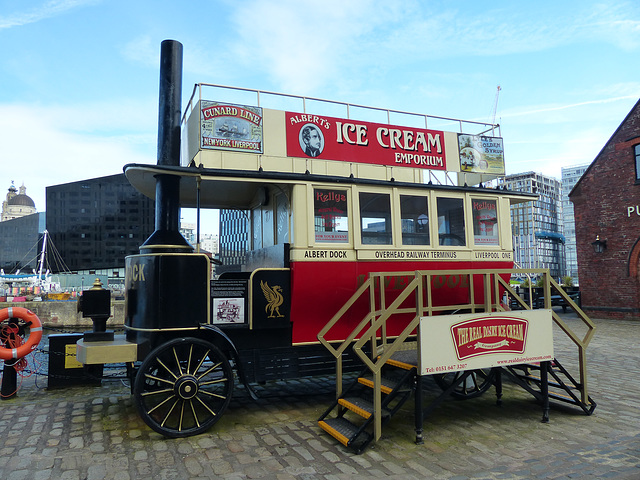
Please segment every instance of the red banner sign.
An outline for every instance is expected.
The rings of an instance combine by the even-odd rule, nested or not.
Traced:
[[[492,316],[492,317],[479,318],[458,323],[451,326],[451,332],[457,357],[460,360],[485,354],[500,353],[515,353],[522,354],[525,349],[528,326],[527,320],[509,317]]]
[[[390,166],[399,166],[438,170],[446,170],[446,158],[444,132],[410,127],[403,127],[307,114],[286,112],[287,155],[291,157],[313,158]]]

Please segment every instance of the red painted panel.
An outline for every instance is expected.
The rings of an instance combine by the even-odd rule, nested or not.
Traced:
[[[367,262],[291,262],[292,285],[291,316],[293,323],[293,343],[316,342],[318,333],[348,300],[365,280],[370,272],[412,272],[416,270],[446,270],[479,268],[483,270],[512,268],[512,262],[379,262],[375,261]],[[469,303],[468,277],[464,275],[435,276],[432,281],[433,306]],[[347,337],[368,312],[369,304],[368,294],[365,293],[340,323],[333,328],[327,338],[331,340],[341,340]],[[385,287],[386,303],[390,304],[413,278],[408,276],[387,278]],[[405,319],[400,318],[388,327],[388,335],[392,336],[401,332],[405,325],[412,317],[408,315]],[[476,303],[483,303],[483,287],[482,278],[479,274],[474,280],[474,293]],[[406,303],[407,307],[415,306],[414,301],[411,297]]]

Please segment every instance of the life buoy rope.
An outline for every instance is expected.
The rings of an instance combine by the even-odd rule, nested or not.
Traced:
[[[14,326],[8,325],[0,331],[0,359],[5,360],[21,359],[25,357],[35,349],[41,340],[43,331],[42,325],[36,314],[26,308],[20,307],[11,307],[0,310],[0,323],[8,319],[15,318],[22,319],[29,328],[29,335],[25,342],[15,340],[20,337]]]

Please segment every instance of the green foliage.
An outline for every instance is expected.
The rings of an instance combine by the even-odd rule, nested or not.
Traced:
[[[542,275],[538,277],[535,284],[536,287],[543,287],[544,285],[544,276]]]
[[[565,287],[569,287],[569,288],[574,286],[574,282],[572,277],[568,275],[562,278],[562,286]]]

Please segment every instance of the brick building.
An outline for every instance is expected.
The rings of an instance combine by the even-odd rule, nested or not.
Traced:
[[[638,101],[588,168],[569,195],[574,205],[578,264],[583,308],[590,315],[603,318],[640,319],[640,101]]]

